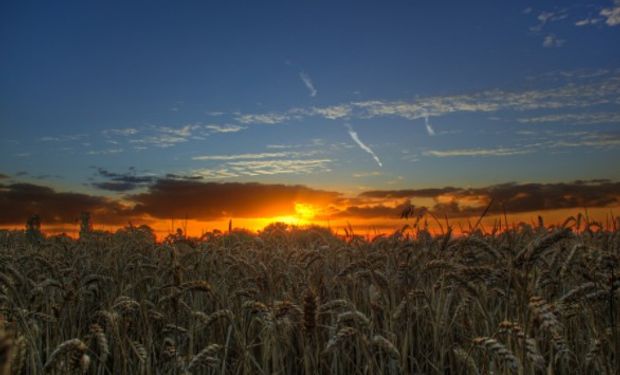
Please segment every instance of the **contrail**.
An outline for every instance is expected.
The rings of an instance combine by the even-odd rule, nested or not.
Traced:
[[[356,131],[348,124],[344,124],[348,128],[348,132],[351,137],[356,144],[363,150],[370,154],[380,167],[382,167],[382,163],[378,156],[374,153],[372,149],[366,145],[360,140]]]
[[[309,75],[302,71],[299,75],[301,79],[310,92],[310,96],[314,98],[317,94],[317,91],[314,86],[312,81]]]
[[[431,136],[435,135],[435,131],[434,130],[429,122],[429,117],[427,113],[425,116],[425,124],[428,135]]]

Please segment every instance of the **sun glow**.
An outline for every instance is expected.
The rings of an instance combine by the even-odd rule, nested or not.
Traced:
[[[299,203],[295,203],[295,207],[296,217],[304,221],[308,221],[313,220],[316,215],[317,211],[313,206],[309,204]]]

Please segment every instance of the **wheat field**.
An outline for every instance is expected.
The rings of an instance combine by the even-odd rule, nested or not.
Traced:
[[[618,305],[620,231],[589,225],[577,231],[574,220],[563,227],[519,226],[507,231],[484,233],[479,230],[457,237],[448,232],[434,236],[426,229],[406,227],[392,235],[370,239],[348,232],[343,237],[319,227],[297,228],[275,223],[256,235],[236,229],[228,233],[209,233],[198,240],[177,233],[158,243],[148,227],[127,227],[114,233],[84,232],[79,240],[63,236],[37,236],[21,231],[3,231],[0,240],[0,374],[355,374],[616,374],[620,364],[620,341]]]

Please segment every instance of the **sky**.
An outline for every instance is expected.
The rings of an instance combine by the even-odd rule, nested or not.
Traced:
[[[492,202],[490,213],[569,215],[586,207],[605,214],[620,204],[620,33],[620,1],[433,1],[294,1],[243,2],[157,1],[57,1],[53,2],[3,1],[0,11],[0,226],[21,225],[30,214],[41,213],[44,223],[59,226],[73,224],[80,211],[91,211],[100,223],[111,226],[140,221],[167,229],[172,218],[187,218],[198,228],[221,226],[231,218],[254,229],[275,218],[294,223],[362,222],[368,227],[391,227],[401,222],[398,213],[410,205],[441,217],[472,218]]]

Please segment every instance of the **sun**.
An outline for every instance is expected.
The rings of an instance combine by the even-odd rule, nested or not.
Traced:
[[[296,216],[303,221],[308,221],[312,220],[315,216],[316,214],[316,210],[313,206],[309,204],[299,203],[295,203],[295,208]]]

